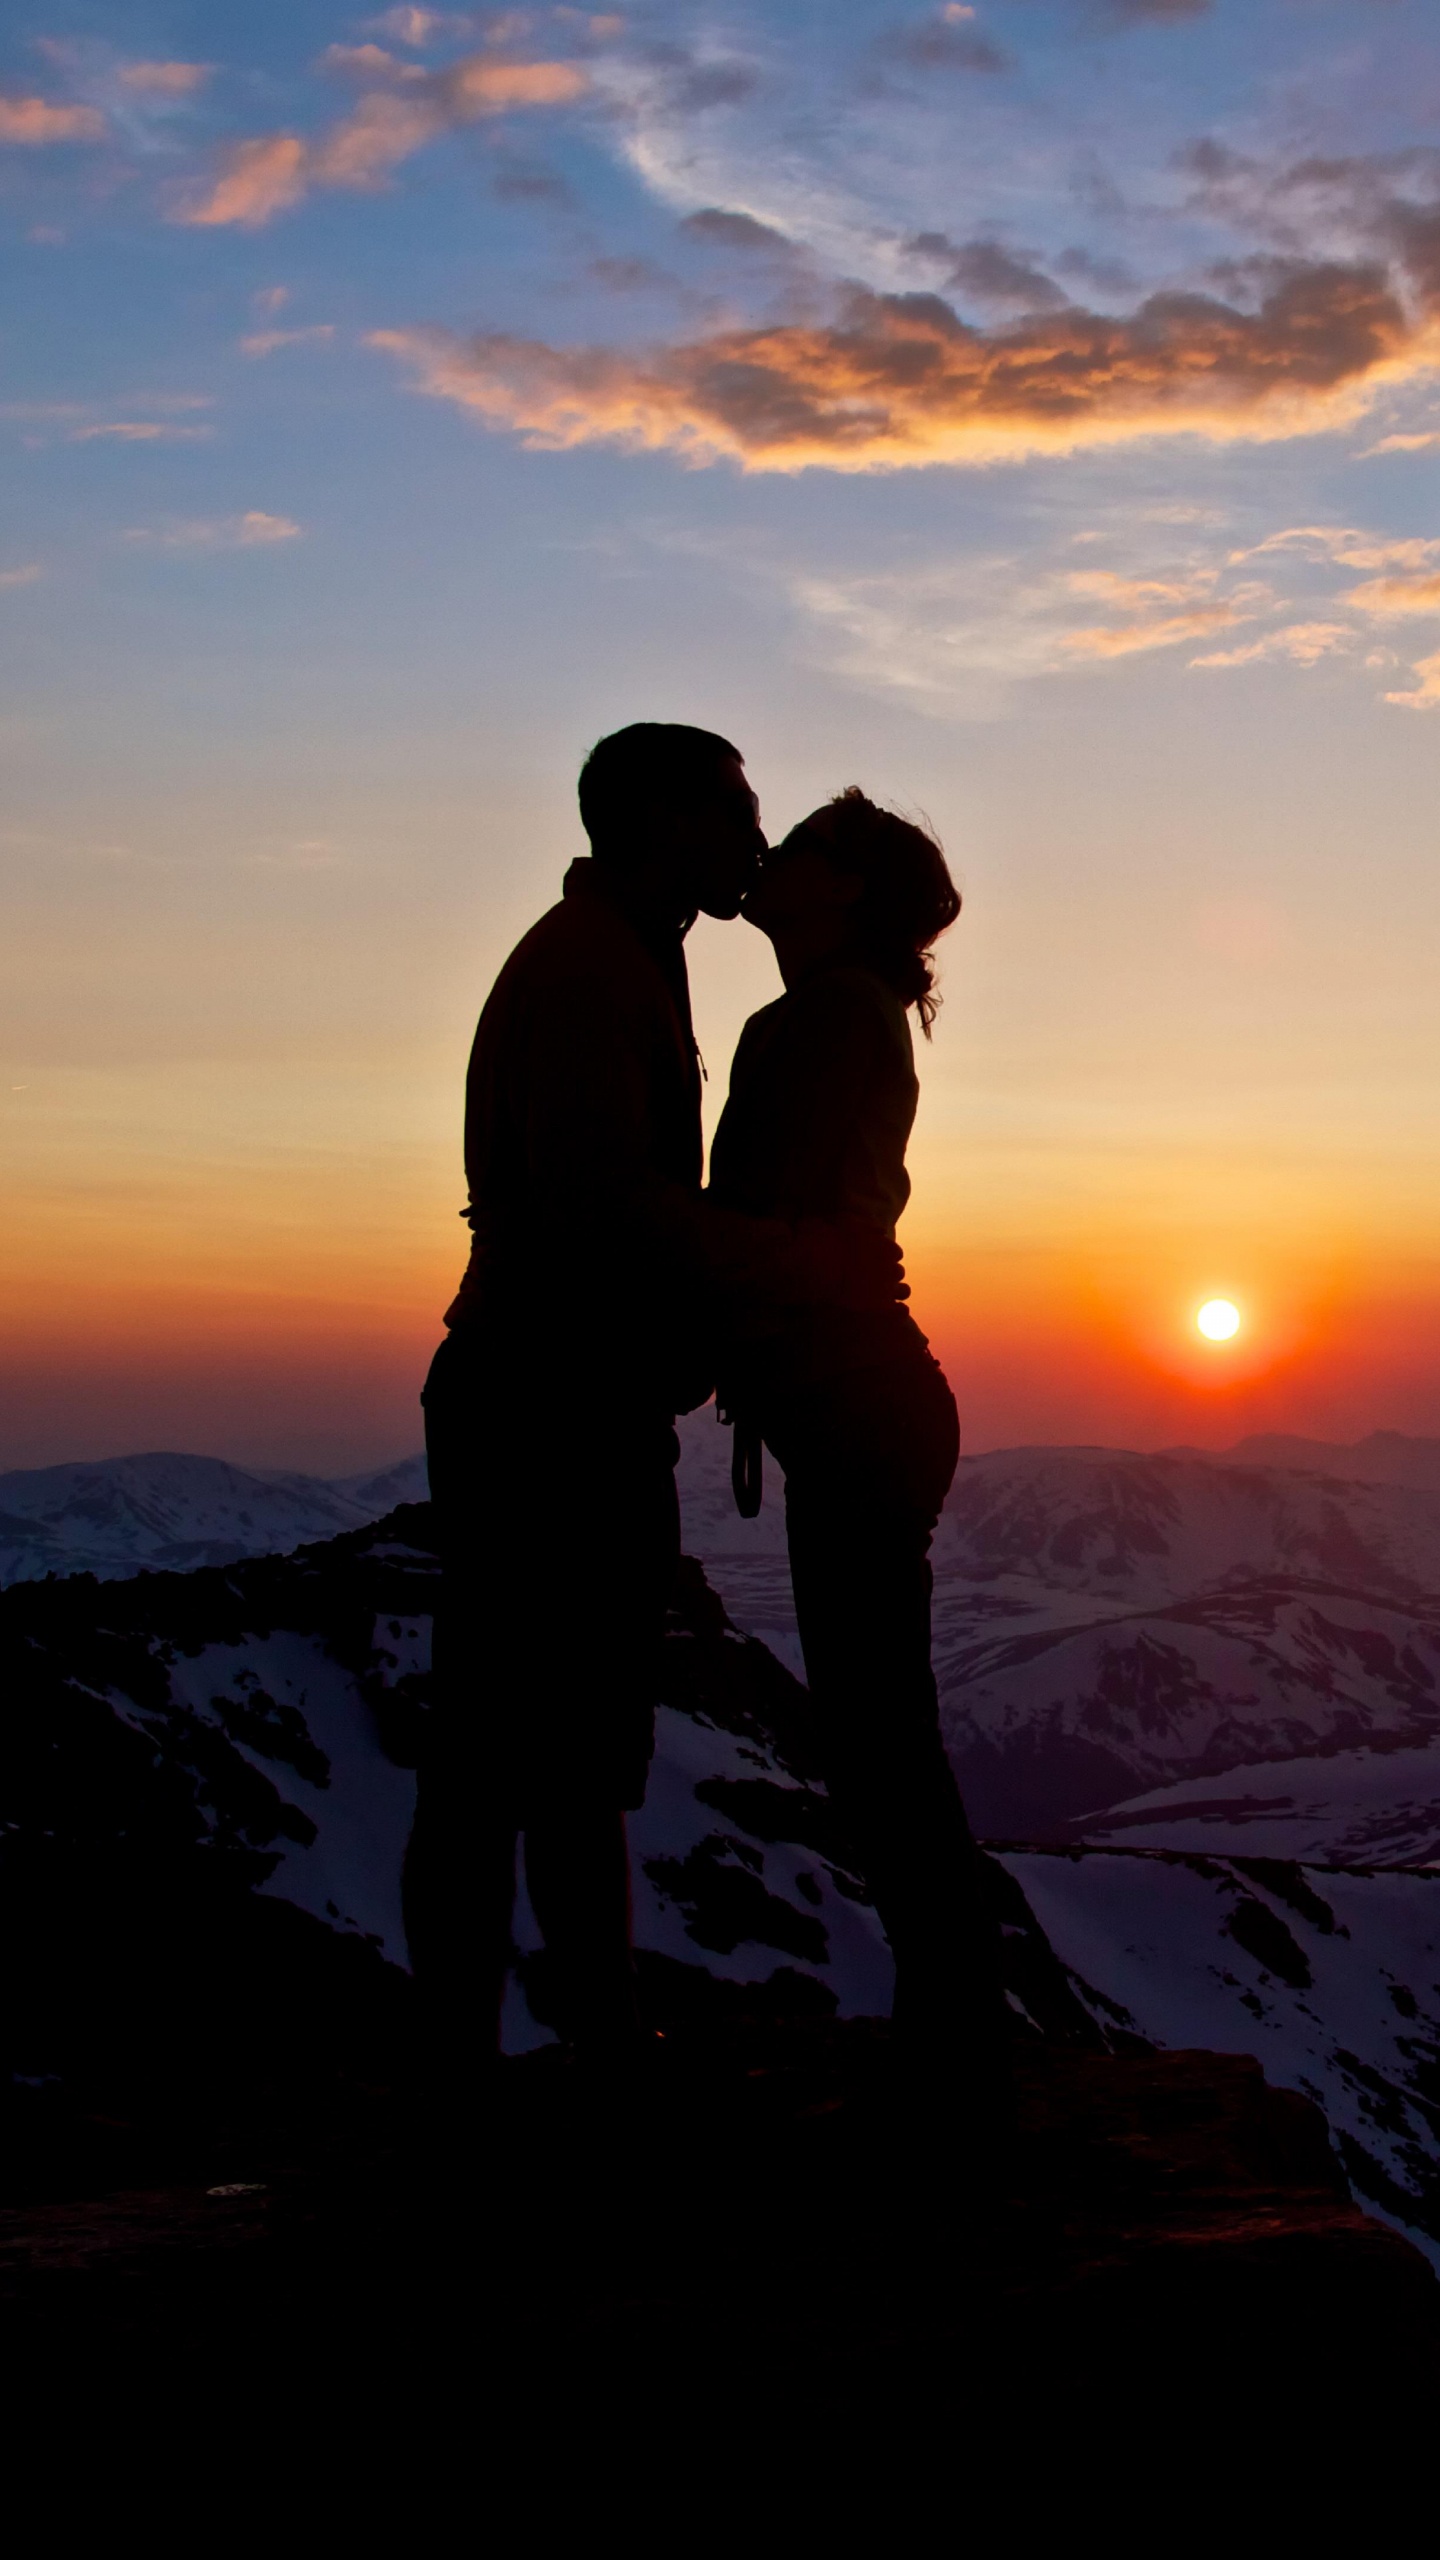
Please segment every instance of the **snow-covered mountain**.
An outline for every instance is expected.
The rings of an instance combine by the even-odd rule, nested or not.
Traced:
[[[426,1498],[424,1457],[414,1456],[385,1469],[331,1481],[290,1473],[245,1470],[221,1460],[174,1453],[153,1453],[0,1474],[0,1585],[87,1572],[102,1578],[126,1577],[142,1570],[181,1570],[292,1550],[305,1541],[326,1538],[376,1519],[400,1504]]]
[[[248,1940],[245,1915],[285,1906],[359,1963],[403,1963],[397,1876],[411,1811],[435,1582],[422,1506],[291,1555],[121,1581],[24,1583],[0,1597],[2,1904],[26,1972],[52,1967],[44,1999],[11,2006],[8,2066],[31,2077],[69,2072],[101,1979],[105,2026],[171,1941],[225,1924],[233,1980]],[[1143,1822],[1179,1814],[1175,1788],[1160,1802],[1122,1804],[1062,1848],[1007,1844],[989,1868],[1020,2031],[1123,2043],[1128,2038],[1257,2054],[1273,2079],[1319,2099],[1358,2192],[1440,2256],[1435,2090],[1440,2054],[1440,1871],[1239,1854],[1223,1824],[1198,1846],[1152,1846]],[[763,1643],[731,1626],[698,1565],[683,1572],[665,1646],[656,1758],[644,1809],[632,1819],[637,1935],[647,1996],[663,2015],[692,2015],[732,1998],[777,2015],[883,2012],[890,1997],[890,1956],[818,1777],[808,1696]],[[1265,1763],[1275,1792],[1299,1795],[1327,1767],[1352,1803],[1375,1771],[1392,1768],[1408,1803],[1424,1795],[1426,1752],[1416,1746]],[[545,2036],[544,1967],[522,1898],[506,2038],[516,2051]],[[1249,1806],[1256,1768],[1248,1763],[1234,1786]],[[1191,1809],[1209,1821],[1219,1789]]]
[[[1070,1838],[1078,1821],[1176,1782],[1210,1782],[1229,1770],[1338,1754],[1427,1752],[1440,1736],[1440,1493],[1185,1457],[1070,1448],[998,1452],[963,1461],[935,1541],[935,1655],[946,1741],[978,1826],[992,1837]],[[784,1553],[782,1490],[771,1468],[764,1509],[752,1524],[728,1511],[728,1439],[704,1413],[683,1425],[685,1530],[735,1620],[801,1669]]]
[[[947,1739],[979,1829],[994,1842],[1014,2001],[1047,2028],[1256,2053],[1272,2078],[1320,2098],[1360,2193],[1440,2248],[1436,2091],[1440,2047],[1440,1496],[1430,1486],[1181,1453],[1032,1448],[964,1461],[936,1541],[937,1664]],[[26,1578],[0,1600],[6,1824],[0,1869],[29,1878],[70,1854],[151,1874],[161,1853],[217,1891],[292,1906],[377,1960],[404,1962],[397,1896],[435,1580],[423,1509],[358,1525],[423,1480],[423,1462],[333,1485],[189,1459],[141,1459],[6,1478],[0,1492]],[[708,1410],[684,1422],[681,1482],[689,1569],[669,1635],[653,1780],[634,1830],[638,1939],[657,1999],[744,1999],[863,2015],[888,2005],[890,1957],[819,1786],[784,1550],[783,1486],[772,1464],[761,1516],[742,1522],[729,1499],[729,1438]],[[544,2035],[544,1970],[522,1896],[507,2034],[517,2049]],[[135,1572],[142,1578],[44,1583],[42,1571]]]
[[[1006,1852],[1004,1862],[1049,1943],[1112,2032],[1133,2028],[1155,2045],[1253,2053],[1273,2084],[1297,2089],[1319,2103],[1357,2195],[1410,2232],[1440,2269],[1440,2111],[1435,2096],[1440,2058],[1440,1873],[1351,1870],[1279,1860],[1087,1850]]]

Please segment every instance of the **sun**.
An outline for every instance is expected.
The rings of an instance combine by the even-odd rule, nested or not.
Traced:
[[[1230,1340],[1239,1330],[1241,1318],[1238,1308],[1230,1301],[1223,1299],[1211,1299],[1199,1308],[1195,1320],[1199,1331],[1209,1340],[1219,1342]]]

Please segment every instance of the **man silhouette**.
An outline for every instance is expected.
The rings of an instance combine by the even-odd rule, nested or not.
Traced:
[[[508,1961],[518,1836],[547,1957],[546,2009],[567,2040],[591,2052],[631,2050],[638,2041],[625,1812],[642,1802],[652,1748],[655,1656],[680,1548],[673,1417],[706,1399],[706,1312],[737,1302],[892,1301],[901,1291],[898,1255],[862,1231],[743,1217],[702,1198],[701,1090],[682,941],[697,913],[735,918],[765,844],[740,752],[719,735],[675,724],[637,724],[600,741],[583,766],[578,797],[592,855],[569,866],[562,898],[522,940],[501,971],[480,1018],[467,1078],[465,1148],[473,1254],[424,1389],[430,1479],[444,1573],[436,1622],[435,1697],[404,1877],[405,1920],[436,2073],[460,2077],[497,2026]]]

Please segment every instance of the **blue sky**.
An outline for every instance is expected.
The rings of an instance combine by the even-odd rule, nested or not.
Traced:
[[[0,62],[0,243],[6,267],[0,581],[10,771],[7,1127],[23,1240],[8,1283],[21,1349],[11,1463],[166,1441],[337,1469],[411,1445],[414,1383],[455,1262],[459,1073],[487,977],[577,848],[572,777],[590,739],[631,716],[702,718],[744,746],[772,831],[848,780],[933,817],[967,890],[917,1138],[910,1250],[979,1437],[1211,1437],[1248,1418],[1327,1430],[1440,1426],[1440,1385],[1419,1349],[1434,1299],[1434,764],[1439,725],[1440,30],[1419,0],[996,0],[976,10],[852,5],[441,13],[213,4],[9,12]],[[692,957],[714,1105],[739,1020],[774,989],[767,950],[742,931],[700,930]],[[1206,1288],[1250,1294],[1255,1357],[1217,1383],[1166,1330]]]

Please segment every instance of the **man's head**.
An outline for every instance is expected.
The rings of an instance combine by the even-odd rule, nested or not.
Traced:
[[[733,918],[758,875],[758,863],[765,849],[755,796],[748,785],[740,752],[720,735],[680,724],[637,723],[602,739],[587,757],[579,779],[580,812],[597,862],[627,878],[647,900],[671,908],[678,919],[700,911],[721,919]]]

